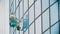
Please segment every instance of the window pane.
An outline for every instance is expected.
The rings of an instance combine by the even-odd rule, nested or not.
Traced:
[[[58,0],[50,0],[50,5],[54,3],[54,2]]]
[[[55,4],[51,7],[51,25],[55,23],[58,19],[58,4],[57,3]]]
[[[49,26],[49,10],[47,10],[43,15],[43,31],[45,31]]]
[[[23,34],[28,34],[28,29],[27,31]]]
[[[42,1],[38,0],[37,1],[35,4],[35,12],[36,18],[40,13],[41,15],[41,2]]]
[[[54,25],[51,29],[51,34],[59,34],[59,23],[58,23]]]
[[[49,1],[47,0],[42,0],[42,8],[43,12],[45,9],[49,7]]]
[[[23,15],[23,11],[22,6],[23,8],[22,1],[20,4],[20,19]]]
[[[35,1],[33,0],[29,0],[29,6],[31,6],[31,4]]]
[[[48,30],[43,34],[50,34],[50,31]]]
[[[34,6],[32,6],[29,11],[29,24],[31,24],[31,23],[34,19]]]
[[[41,17],[40,17],[35,21],[36,25],[36,34],[41,34]]]
[[[34,23],[29,27],[29,31],[31,32],[28,33],[33,34],[34,34]]]
[[[24,0],[24,14],[28,8],[28,0]]]

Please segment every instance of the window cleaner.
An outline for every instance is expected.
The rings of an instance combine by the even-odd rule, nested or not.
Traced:
[[[12,27],[15,27],[17,23],[15,15],[12,13],[11,13],[10,17],[9,20],[10,18],[10,23],[8,24]]]

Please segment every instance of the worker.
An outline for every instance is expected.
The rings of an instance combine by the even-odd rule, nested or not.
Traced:
[[[11,12],[10,19],[10,23],[9,23],[11,27],[15,27],[17,23],[15,15],[12,13]]]
[[[19,21],[20,23],[19,19],[18,21],[14,14],[13,11],[10,16],[10,23],[9,23],[11,27],[16,27],[19,32],[20,30]]]

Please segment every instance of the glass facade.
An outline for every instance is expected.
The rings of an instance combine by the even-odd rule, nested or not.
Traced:
[[[12,31],[12,29],[13,29],[15,33],[14,34],[59,34],[59,27],[60,29],[59,24],[60,24],[59,21],[59,12],[60,14],[59,10],[60,6],[59,8],[60,3],[59,5],[59,0],[9,0],[10,1],[9,4],[10,9],[9,7],[10,13],[9,11],[10,15],[12,11],[15,15],[16,17],[16,18],[21,20],[21,22],[19,24],[20,28],[21,26],[21,31],[14,30],[16,27],[14,29],[10,27],[11,28],[10,31]],[[13,33],[10,32],[10,34],[13,34]]]

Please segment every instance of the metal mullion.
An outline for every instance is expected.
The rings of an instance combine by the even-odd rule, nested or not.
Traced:
[[[19,4],[18,15],[19,17],[18,18],[20,19],[20,6]],[[19,1],[20,0],[18,0],[18,1]]]
[[[51,25],[51,15],[50,12],[51,14],[50,8],[50,7],[49,7],[49,28]],[[51,34],[51,27],[49,31],[50,33]],[[49,1],[49,5],[50,6],[50,1],[50,0]]]
[[[9,2],[9,18],[10,18],[10,12],[12,11],[10,10],[11,8],[10,8],[10,2]],[[9,34],[11,34],[11,27],[9,26]],[[9,22],[10,23],[10,21]],[[9,0],[10,1],[10,0]]]
[[[24,15],[24,1],[24,0],[22,0],[22,9]],[[24,23],[24,16],[23,17],[23,25]],[[23,30],[23,34],[24,34],[24,29]],[[22,26],[24,27],[24,25]]]
[[[18,15],[19,17],[18,16],[19,22],[19,27],[20,25],[20,4],[18,10]],[[20,34],[20,30],[19,29],[19,34]],[[18,1],[19,1],[20,0],[18,0]]]
[[[43,31],[43,15],[41,15],[41,34]],[[42,12],[42,0],[41,1],[41,14]]]
[[[59,3],[60,0],[58,0],[58,19],[60,19],[60,14],[59,16],[60,12],[59,13],[60,9],[59,11],[60,8]],[[58,26],[59,26],[59,34],[60,34],[60,22]]]
[[[10,17],[11,9],[10,2],[9,3],[9,19]],[[10,1],[11,0],[9,0],[9,1]]]
[[[29,11],[28,9],[28,27],[29,27]],[[29,0],[27,2],[28,6],[27,7],[29,8]],[[30,34],[30,32],[29,28],[28,29],[28,34]]]
[[[34,34],[36,34],[36,25],[35,21],[34,22]],[[34,4],[34,20],[35,20],[35,3]],[[34,0],[34,1],[35,1],[36,0]]]

